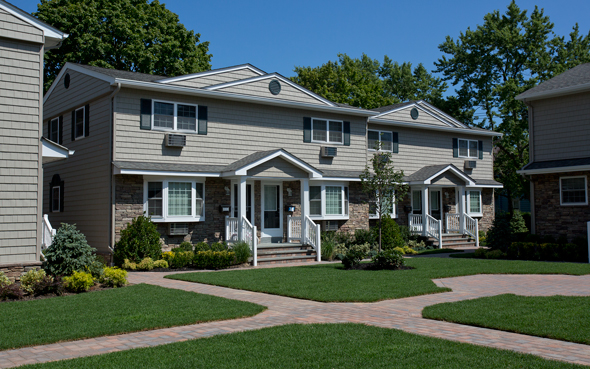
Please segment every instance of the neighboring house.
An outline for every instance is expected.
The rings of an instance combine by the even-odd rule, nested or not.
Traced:
[[[70,153],[66,148],[42,138],[43,59],[45,51],[58,47],[67,35],[33,17],[29,14],[4,1],[0,0],[0,175],[0,270],[6,272],[12,277],[18,276],[26,267],[39,265],[42,236],[42,191],[43,185],[42,164],[67,157]]]
[[[586,224],[590,219],[590,208],[588,202],[588,177],[590,171],[590,95],[590,63],[577,66],[515,97],[527,104],[529,113],[529,163],[518,172],[530,178],[531,216],[532,233],[555,236],[567,236],[570,240],[576,236],[586,236]]]
[[[328,101],[276,73],[268,74],[248,64],[171,78],[67,63],[45,96],[45,135],[49,135],[54,124],[59,124],[57,141],[77,151],[69,161],[47,165],[45,177],[62,201],[59,207],[49,207],[54,201],[48,187],[45,193],[45,209],[52,223],[75,222],[93,246],[106,255],[120,237],[120,231],[134,218],[146,212],[157,225],[167,248],[184,241],[259,240],[276,249],[276,242],[296,240],[316,246],[319,236],[319,229],[350,231],[369,228],[369,205],[361,187],[359,176],[372,154],[368,147],[376,139],[387,141],[385,149],[393,151],[395,166],[404,170],[412,187],[425,201],[412,199],[418,208],[413,224],[415,231],[426,232],[418,223],[427,220],[427,214],[440,218],[443,230],[446,215],[467,206],[473,216],[483,219],[481,227],[486,228],[493,217],[493,188],[500,185],[492,180],[491,139],[496,133],[466,127],[425,102],[414,102],[378,111],[361,109]],[[409,218],[402,203],[391,211],[401,224],[407,224]],[[452,216],[450,229],[467,228],[465,217]],[[464,170],[466,160],[473,169]],[[383,133],[375,136],[375,128]]]

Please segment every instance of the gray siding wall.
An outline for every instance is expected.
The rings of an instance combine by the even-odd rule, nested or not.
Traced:
[[[60,115],[65,111],[82,106],[92,99],[110,92],[113,88],[106,82],[99,79],[82,74],[75,71],[69,70],[70,78],[70,87],[66,89],[63,82],[65,74],[60,79],[49,97],[44,104],[44,119],[50,119]]]
[[[249,78],[258,76],[260,75],[249,69],[243,69],[232,71],[219,73],[211,75],[199,77],[171,83],[170,84],[174,85],[178,85],[198,88],[220,84],[235,81]]]
[[[444,126],[448,127],[449,125],[436,118],[431,115],[425,110],[419,107],[417,108],[419,112],[419,116],[417,120],[412,119],[411,115],[411,111],[413,107],[408,107],[395,112],[384,115],[377,118],[379,119],[390,120],[400,122],[418,123],[422,123],[431,125]]]
[[[399,144],[399,153],[392,155],[395,168],[404,170],[404,175],[410,175],[425,166],[443,164],[453,164],[458,168],[463,171],[474,179],[493,179],[492,140],[490,137],[480,136],[471,136],[464,134],[450,133],[420,129],[406,128],[369,123],[368,129],[376,129],[388,131],[398,132]],[[483,141],[483,148],[484,154],[482,160],[478,159],[457,158],[453,158],[452,139],[457,138],[479,140]],[[464,169],[464,160],[475,160],[477,163],[477,168],[473,170],[468,170]],[[372,158],[374,151],[368,151],[368,160]]]
[[[66,160],[45,165],[44,174],[43,209],[48,215],[52,225],[55,229],[63,222],[76,224],[78,229],[85,234],[90,245],[102,252],[107,252],[110,239],[109,235],[111,170],[110,157],[110,101],[107,96],[90,104],[90,119],[89,136],[71,142],[71,110],[62,112],[64,117],[63,144],[71,150],[75,150],[75,154]],[[49,185],[54,174],[59,174],[61,179],[64,183],[64,212],[51,213],[49,205]]]
[[[366,162],[365,120],[361,117],[357,117],[246,103],[207,99],[126,89],[122,89],[116,97],[116,160],[123,161],[228,165],[254,152],[282,148],[319,169],[346,170],[363,170]],[[146,98],[200,104],[208,106],[208,135],[187,134],[187,146],[181,149],[175,148],[167,148],[164,144],[165,132],[152,130],[140,130],[140,98]],[[303,143],[303,120],[305,116],[310,117],[338,119],[351,122],[351,146],[338,145],[338,155],[334,159],[320,158],[320,143]]]
[[[0,218],[0,264],[33,261],[37,260],[38,199],[39,184],[39,165],[40,107],[42,57],[42,45],[8,40],[0,37]],[[5,13],[0,21],[0,34],[4,36],[12,34],[11,32],[20,32],[20,28],[14,29],[14,23],[7,22]]]
[[[248,176],[276,177],[283,178],[303,178],[307,176],[306,172],[295,166],[280,158],[276,158],[268,161],[252,169],[248,170]]]
[[[36,43],[43,43],[43,31],[25,22],[0,8],[0,37]]]
[[[533,131],[534,161],[546,161],[590,157],[590,128],[590,93],[582,93],[549,99],[545,99],[532,102],[534,111]]]
[[[269,98],[300,102],[322,105],[326,105],[326,104],[285,83],[281,82],[281,92],[277,95],[273,95],[269,90],[269,83],[273,80],[270,78],[262,80],[243,84],[219,89],[217,91],[255,96]]]

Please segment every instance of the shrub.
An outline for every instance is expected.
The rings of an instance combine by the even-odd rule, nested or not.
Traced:
[[[168,268],[169,266],[168,262],[165,260],[158,260],[154,262],[154,268]]]
[[[213,269],[220,269],[225,268],[231,265],[234,260],[235,256],[235,252],[223,251],[215,251],[209,250],[207,251],[200,251],[194,254],[193,263],[196,267],[200,268]]]
[[[322,242],[321,247],[321,259],[325,261],[332,261],[334,256],[334,243],[332,242]]]
[[[127,283],[127,271],[120,269],[116,267],[106,267],[100,281],[101,283],[115,288],[125,286]]]
[[[194,245],[194,252],[203,251],[207,251],[211,249],[208,243],[204,242],[200,242]]]
[[[60,276],[55,277],[46,275],[42,279],[38,281],[32,286],[33,292],[35,296],[48,294],[53,293],[59,296],[63,294],[65,289],[62,280]]]
[[[355,242],[355,239],[352,233],[346,232],[333,232],[334,234],[334,240],[338,243],[343,244],[347,247],[349,247],[354,244],[359,242]]]
[[[333,256],[334,254],[334,259],[340,260],[344,260],[343,259],[348,250],[348,248],[343,244],[339,244],[335,243],[334,245]]]
[[[131,270],[135,270],[137,269],[137,265],[135,262],[131,262],[127,259],[125,259],[122,265],[122,268],[125,269]]]
[[[182,268],[190,264],[194,256],[194,253],[189,251],[178,251],[176,252],[166,252],[162,254],[163,259],[167,262],[170,268]]]
[[[487,232],[485,231],[479,231],[478,235],[479,237],[479,246],[487,246]]]
[[[404,254],[412,255],[414,254],[418,254],[418,252],[413,249],[412,248],[408,246],[404,246],[403,248]]]
[[[94,284],[94,280],[91,274],[86,272],[80,271],[74,271],[71,276],[67,276],[63,278],[64,284],[67,289],[73,292],[81,292],[88,291]]]
[[[210,245],[210,250],[213,251],[227,251],[228,249],[227,244],[226,244],[222,242],[215,242]]]
[[[415,251],[420,251],[425,250],[430,248],[428,247],[427,247],[424,241],[410,240],[408,242],[408,247],[412,248]]]
[[[489,250],[485,253],[485,257],[488,259],[502,259],[506,257],[506,254],[500,250]]]
[[[356,229],[354,235],[356,245],[357,244],[363,244],[367,243],[371,245],[372,245],[376,244],[377,240],[376,242],[375,234],[369,230],[361,229]]]
[[[405,244],[398,225],[395,220],[391,219],[388,215],[382,218],[382,250],[391,250],[397,247],[403,247]],[[374,231],[378,243],[379,228],[375,226]]]
[[[0,287],[7,286],[11,284],[13,283],[9,280],[9,279],[4,273],[0,271]]]
[[[51,246],[44,252],[46,260],[43,264],[43,268],[49,275],[70,275],[77,270],[85,270],[90,267],[97,261],[94,253],[95,249],[89,246],[85,236],[76,229],[75,225],[62,223],[55,235]]]
[[[359,264],[362,259],[366,257],[370,249],[369,244],[365,244],[361,245],[353,245],[349,248],[344,256],[343,255],[342,262],[346,269],[349,269]]]
[[[24,296],[24,292],[20,289],[18,285],[14,284],[9,284],[11,285],[0,285],[0,301],[11,299],[15,300],[18,299],[22,299]]]
[[[507,257],[511,259],[530,260],[582,262],[588,262],[587,244],[583,244],[565,243],[567,244],[549,243],[519,242],[513,242],[507,250]]]
[[[527,229],[523,218],[519,211],[515,211],[511,218],[509,213],[501,213],[497,214],[493,222],[492,226],[487,233],[486,242],[491,249],[497,249],[506,252],[511,243],[519,239],[527,238]]]
[[[412,238],[414,237],[410,231],[410,228],[406,226],[399,226],[400,234],[405,244],[407,244],[411,241],[415,239]]]
[[[133,219],[131,223],[127,225],[127,227],[121,231],[121,238],[116,244],[114,255],[114,260],[117,265],[121,265],[126,258],[133,262],[139,262],[146,257],[150,257],[154,260],[160,259],[161,251],[160,235],[157,230],[156,225],[152,222],[150,218],[143,215]]]
[[[247,262],[251,254],[250,250],[250,246],[244,241],[240,241],[233,244],[232,247],[231,251],[235,253],[235,263],[238,264],[242,264]]]
[[[191,251],[191,253],[194,249],[192,243],[187,241],[183,241],[179,246],[179,248],[185,251]]]
[[[146,257],[148,258],[144,258],[138,265],[137,263],[137,269],[140,270],[150,270],[154,269],[154,261],[150,257]]]
[[[384,250],[379,253],[373,257],[371,261],[376,269],[396,269],[401,267],[405,265],[405,260],[403,257],[403,253],[400,253],[396,248],[392,250]]]
[[[102,260],[103,258],[99,259],[98,256],[95,256],[95,260],[89,265],[85,268],[86,271],[91,273],[95,279],[98,279],[102,275],[104,267],[106,266]]]
[[[41,269],[39,270],[33,269],[28,271],[23,275],[22,275],[20,280],[21,288],[23,291],[29,294],[35,294],[35,286],[42,280],[43,280],[46,275],[45,271]]]

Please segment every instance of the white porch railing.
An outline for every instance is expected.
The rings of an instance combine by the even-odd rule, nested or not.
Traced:
[[[458,214],[453,214],[447,213],[445,217],[446,229],[446,233],[453,232],[460,232],[460,215]]]
[[[315,249],[317,257],[317,261],[320,262],[321,260],[321,234],[320,225],[313,222],[309,216],[305,216],[305,236],[303,242],[305,244],[309,244]]]
[[[464,232],[474,238],[476,245],[476,247],[479,247],[478,220],[470,217],[469,215],[463,214],[464,218],[464,222],[465,228]]]
[[[409,227],[411,232],[417,234],[422,234],[424,233],[423,220],[423,216],[420,214],[409,214],[409,223],[408,221]]]
[[[41,249],[43,250],[47,248],[52,244],[53,236],[55,235],[56,231],[57,230],[53,229],[49,221],[48,216],[46,213],[43,217],[42,226],[42,245]]]
[[[466,214],[446,214],[446,232],[456,232],[462,234],[466,234],[472,237],[475,241],[477,247],[479,247],[479,239],[478,220],[473,218]]]
[[[409,224],[410,232],[416,234],[420,234],[426,237],[434,238],[438,242],[439,248],[442,248],[442,221],[435,218],[428,214],[423,215],[417,214],[409,214]]]
[[[242,240],[246,242],[250,247],[252,252],[253,260],[253,266],[257,266],[257,227],[251,224],[246,217],[242,217]]]
[[[225,240],[229,242],[236,241],[238,241],[238,218],[237,218],[226,216],[225,219]]]
[[[287,242],[291,242],[293,240],[301,240],[301,231],[302,225],[301,220],[301,216],[297,216],[297,217],[289,215],[288,214],[287,221]]]

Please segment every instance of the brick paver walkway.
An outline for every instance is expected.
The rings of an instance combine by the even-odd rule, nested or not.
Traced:
[[[438,303],[463,300],[506,293],[522,295],[590,295],[590,276],[542,275],[481,275],[441,279],[433,281],[438,285],[452,288],[452,292],[370,303],[323,303],[188,282],[164,279],[164,273],[129,273],[130,283],[145,283],[256,303],[269,307],[266,311],[253,317],[118,335],[4,351],[0,351],[0,368],[6,368],[27,364],[81,357],[142,347],[152,346],[234,332],[294,323],[333,323],[352,322],[402,330],[407,332],[450,340],[538,355],[545,358],[590,365],[590,346],[518,334],[425,319],[421,318],[421,310],[426,306]]]

